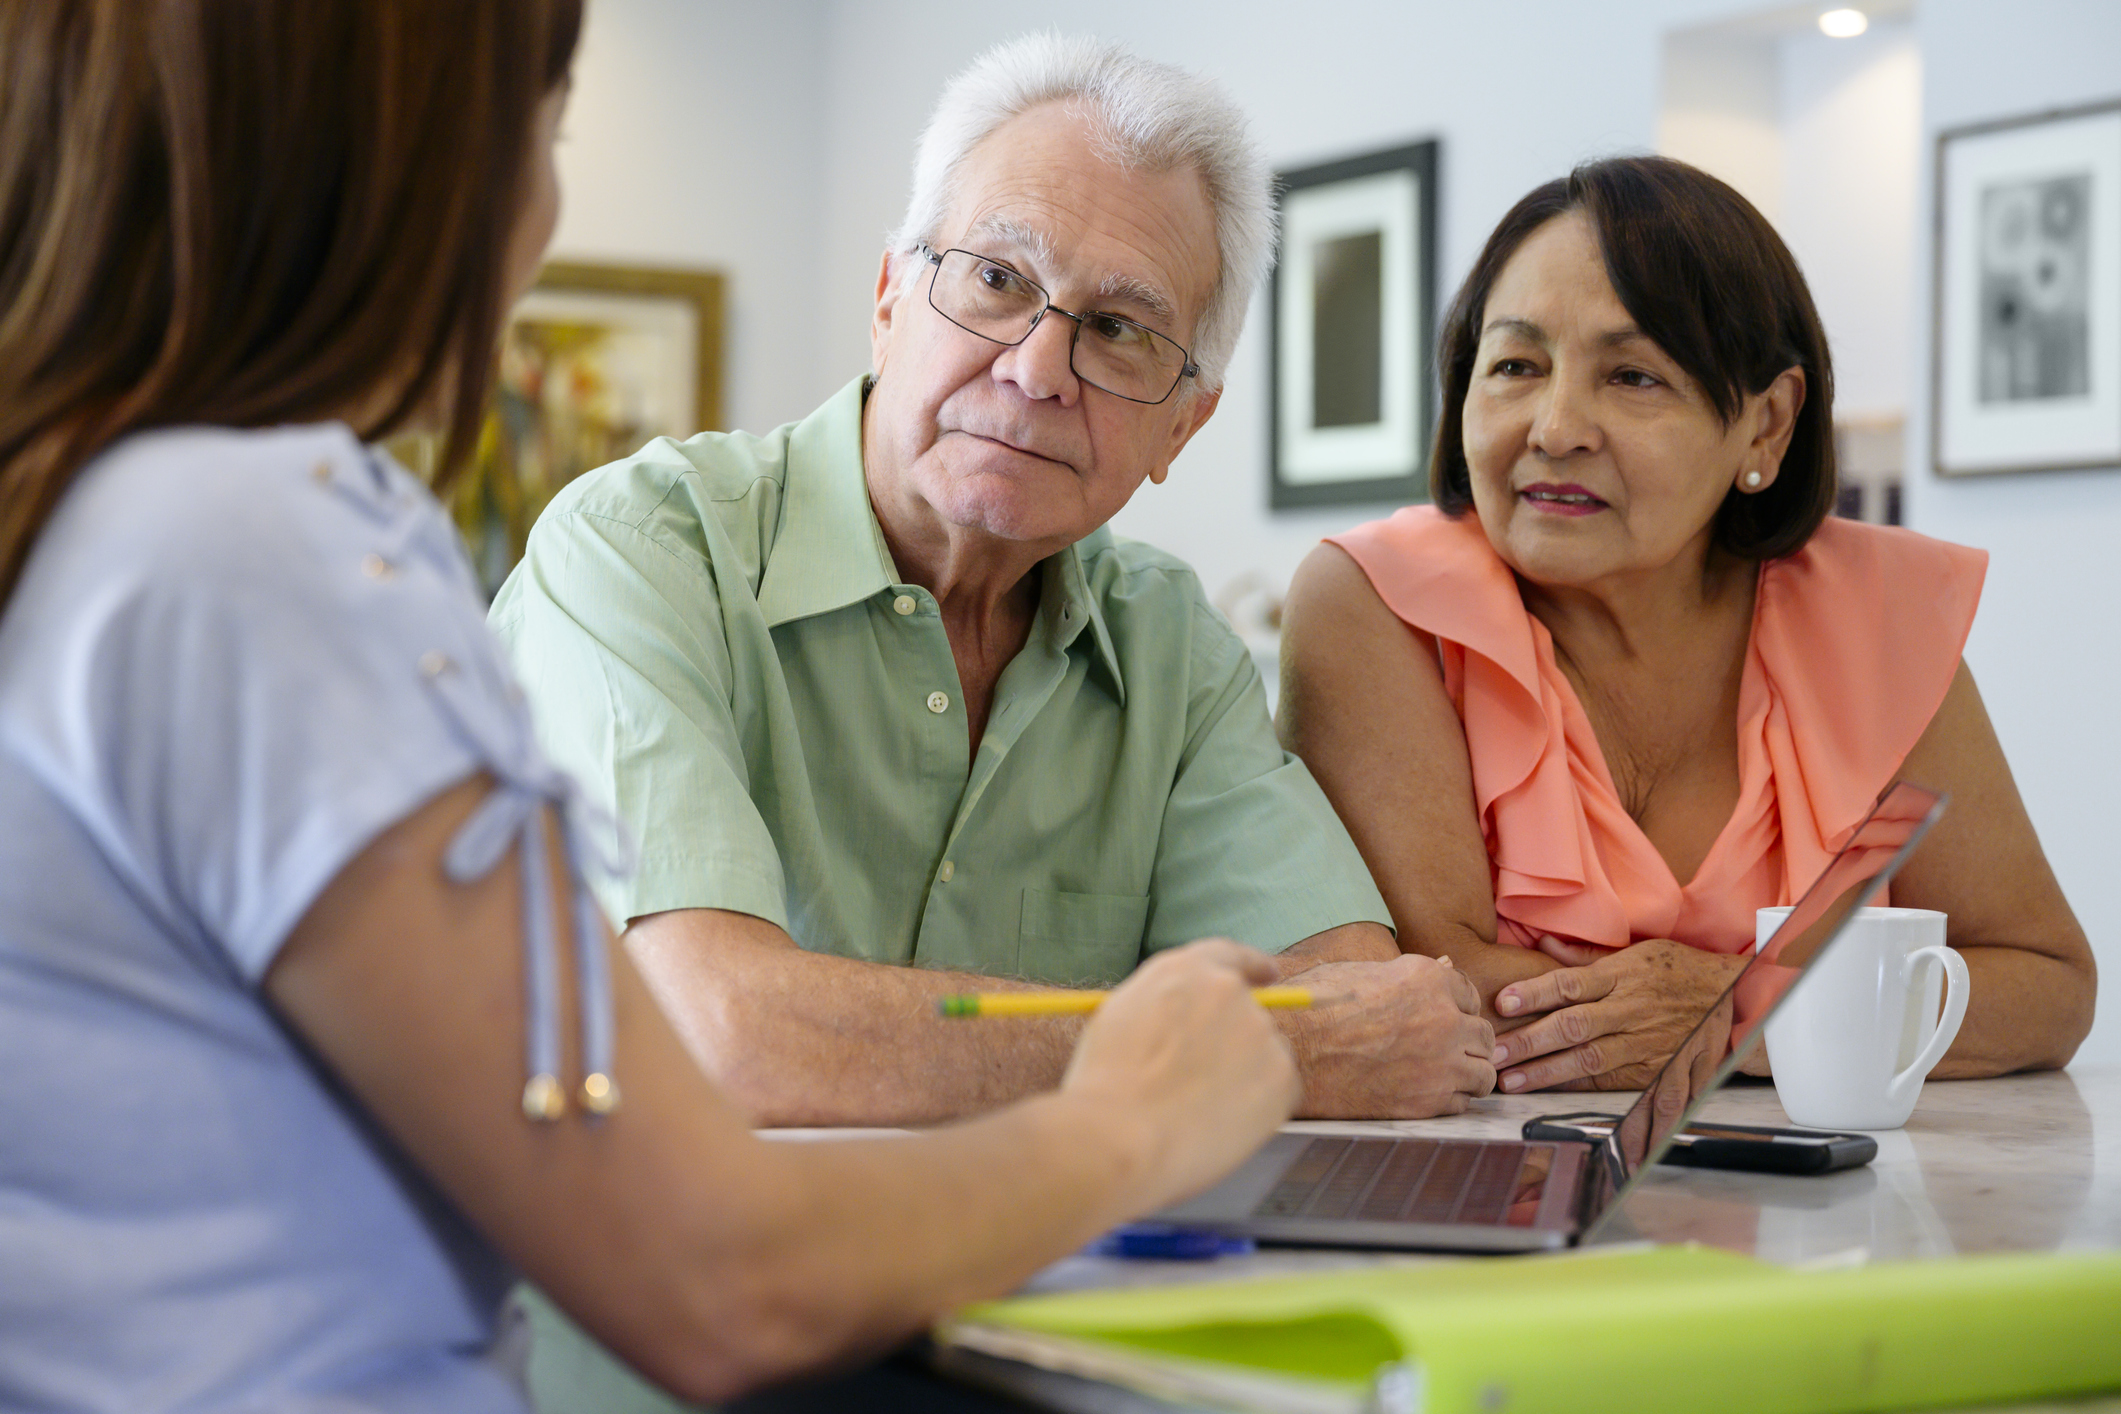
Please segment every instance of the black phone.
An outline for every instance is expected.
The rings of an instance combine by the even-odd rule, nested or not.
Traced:
[[[1875,1138],[1861,1134],[1742,1125],[1693,1123],[1677,1134],[1660,1161],[1671,1165],[1790,1174],[1821,1174],[1868,1164],[1878,1153]],[[1521,1133],[1526,1140],[1603,1140],[1618,1121],[1619,1116],[1586,1112],[1536,1117],[1525,1122]]]

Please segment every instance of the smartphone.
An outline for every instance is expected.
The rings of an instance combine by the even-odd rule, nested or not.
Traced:
[[[1821,1174],[1864,1165],[1877,1155],[1875,1138],[1861,1134],[1726,1124],[1691,1124],[1677,1134],[1660,1161],[1670,1165],[1791,1174]],[[1601,1140],[1609,1134],[1619,1117],[1595,1112],[1540,1116],[1525,1122],[1522,1133],[1526,1140]]]

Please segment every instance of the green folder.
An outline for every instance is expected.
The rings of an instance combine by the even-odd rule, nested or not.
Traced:
[[[1297,1277],[1099,1291],[1014,1299],[968,1308],[935,1333],[939,1365],[1057,1407],[1382,1412],[1386,1414],[1696,1414],[1839,1414],[2121,1391],[2121,1253],[2016,1254],[1884,1263],[1836,1271],[1794,1271],[1714,1249],[1683,1246],[1528,1257],[1401,1263]],[[1069,1390],[1130,1391],[1136,1403],[1084,1401]]]

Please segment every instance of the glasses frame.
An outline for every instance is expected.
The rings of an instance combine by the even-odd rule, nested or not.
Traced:
[[[954,247],[939,252],[924,241],[915,247],[935,270],[931,276],[927,299],[931,308],[954,326],[1001,347],[1018,347],[1029,338],[1048,312],[1061,314],[1074,324],[1069,347],[1069,366],[1072,374],[1083,383],[1117,398],[1147,406],[1157,406],[1168,401],[1187,377],[1197,377],[1200,370],[1189,351],[1170,337],[1126,317],[1099,310],[1073,312],[1052,303],[1044,287],[1000,260],[967,249]],[[957,320],[935,302],[935,283],[944,259],[951,254],[961,254],[978,261],[1008,269],[1047,302],[1033,315],[1029,325],[1015,341],[996,338]],[[1074,361],[1084,321],[1093,316],[1118,320],[1178,349],[1181,355],[1181,367],[1163,396],[1153,399],[1133,397],[1099,384],[1076,368]]]

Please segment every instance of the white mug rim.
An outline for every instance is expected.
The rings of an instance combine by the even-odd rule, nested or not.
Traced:
[[[1947,914],[1939,910],[1885,906],[1860,908],[1856,917],[1875,917],[1884,919],[1947,918]],[[1756,925],[1759,917],[1765,915],[1785,917],[1791,912],[1794,905],[1764,906],[1756,909]]]

